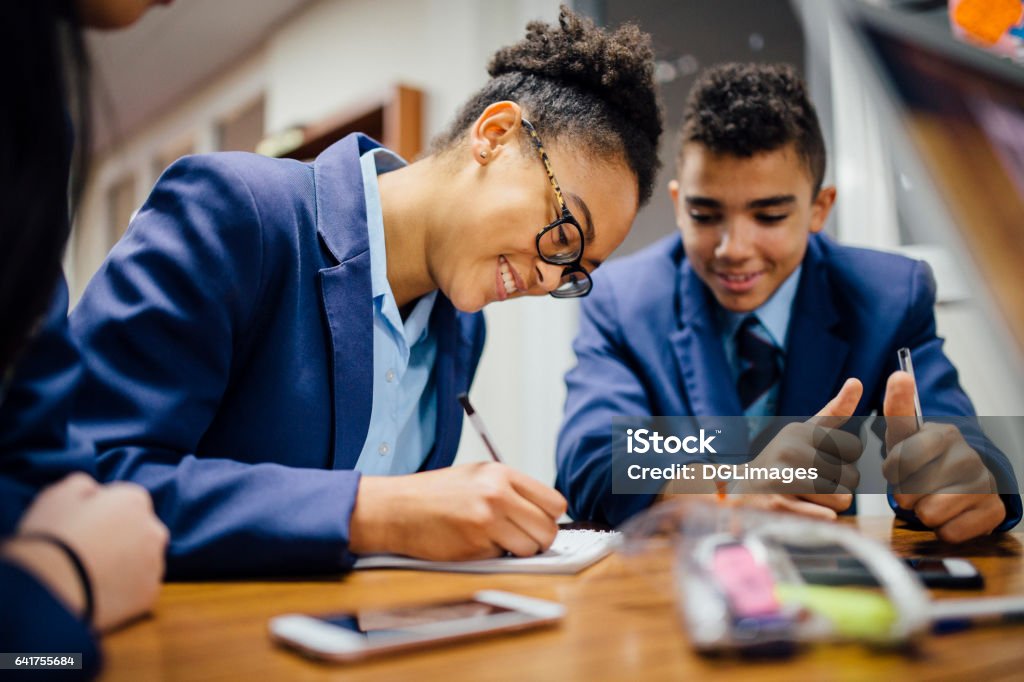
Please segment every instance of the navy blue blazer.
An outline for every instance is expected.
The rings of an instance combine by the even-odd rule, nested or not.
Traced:
[[[20,567],[0,560],[0,597],[5,616],[0,620],[0,645],[9,652],[30,653],[82,653],[83,665],[80,671],[46,674],[36,670],[17,673],[5,670],[4,679],[92,679],[97,673],[101,663],[100,651],[87,626],[67,610],[64,604],[30,574]]]
[[[169,578],[329,572],[348,569],[355,558],[348,552],[349,524],[361,475],[354,469],[368,429],[372,400],[372,302],[366,212],[359,156],[380,145],[363,135],[349,135],[308,164],[238,152],[184,157],[167,169],[71,314],[71,328],[86,361],[83,388],[73,416],[73,427],[95,444],[101,477],[139,482],[152,492],[157,513],[170,530]],[[468,389],[485,340],[482,315],[459,313],[443,295],[437,297],[429,328],[437,337],[438,437],[422,468],[433,469],[452,464],[463,419],[454,396]]]
[[[618,524],[652,504],[654,495],[611,494],[611,417],[616,416],[667,415],[729,416],[743,414],[714,317],[714,299],[687,261],[679,234],[674,234],[635,254],[609,263],[595,273],[594,291],[582,304],[580,330],[574,344],[578,363],[567,375],[567,406],[558,442],[556,487],[568,498],[570,514],[576,519]],[[813,233],[809,240],[788,331],[787,361],[779,395],[778,415],[813,415],[833,397],[847,378],[858,377],[865,387],[856,415],[881,412],[887,378],[897,368],[897,348],[911,348],[923,412],[930,416],[971,416],[975,409],[959,385],[956,369],[944,354],[934,320],[935,283],[926,263],[891,254],[839,245],[823,235]],[[978,451],[999,480],[1015,480],[1006,457],[989,444]],[[1000,530],[1012,528],[1021,518],[1020,495],[1003,495],[1008,515]],[[896,510],[904,518],[913,519],[912,513]]]
[[[23,513],[39,490],[73,471],[83,471],[95,477],[95,463],[92,448],[69,435],[68,424],[76,388],[81,372],[78,352],[70,338],[67,319],[68,291],[63,277],[56,285],[52,302],[38,329],[17,360],[11,383],[5,395],[0,396],[0,536],[12,533]]]
[[[68,292],[63,278],[57,285],[52,303],[41,325],[19,358],[8,392],[0,399],[0,537],[12,534],[24,512],[41,488],[76,470],[94,474],[95,461],[92,450],[70,439],[67,426],[76,383],[80,373],[79,356],[68,334],[67,318]],[[99,650],[87,626],[77,618],[31,574],[6,561],[0,561],[0,602],[5,616],[0,620],[0,648],[10,652],[82,652],[84,657],[83,670],[70,677],[94,677],[99,667]],[[27,679],[39,671],[32,671],[23,675]]]

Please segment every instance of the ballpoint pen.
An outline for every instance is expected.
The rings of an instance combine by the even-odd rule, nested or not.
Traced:
[[[905,346],[897,350],[900,371],[901,370],[908,373],[913,381],[914,391],[914,404],[917,427],[919,429],[923,427],[923,415],[916,383],[910,349]]]
[[[494,461],[503,464],[504,460],[499,454],[482,420],[470,402],[467,393],[463,392],[458,395],[457,399],[464,409],[470,422],[484,443],[490,455]]]

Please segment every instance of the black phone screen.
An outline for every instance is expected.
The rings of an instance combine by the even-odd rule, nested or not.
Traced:
[[[949,576],[950,572],[942,559],[932,558],[913,558],[903,560],[916,572]]]
[[[386,637],[416,635],[419,628],[438,623],[481,618],[514,611],[510,608],[469,599],[455,601],[409,606],[361,609],[353,613],[324,616],[319,619],[370,640]]]

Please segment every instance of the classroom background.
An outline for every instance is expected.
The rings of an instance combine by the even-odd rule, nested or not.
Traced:
[[[232,149],[307,159],[350,131],[365,131],[411,159],[452,119],[457,107],[487,79],[483,64],[498,47],[518,40],[528,19],[555,19],[559,0],[178,0],[168,7],[156,9],[128,31],[88,35],[97,81],[95,156],[89,186],[65,260],[74,303],[165,167],[182,155]],[[654,36],[658,78],[667,115],[661,154],[664,165],[655,195],[617,255],[629,254],[676,229],[665,187],[674,170],[676,134],[686,93],[700,69],[721,61],[784,61],[796,65],[807,79],[821,119],[829,151],[828,181],[838,185],[839,199],[827,230],[844,243],[897,251],[930,261],[938,283],[937,325],[979,415],[1024,415],[1024,346],[990,289],[984,265],[966,256],[955,234],[939,225],[950,222],[938,192],[920,181],[922,161],[910,149],[905,131],[871,68],[867,68],[833,0],[578,0],[567,4],[609,26],[633,19]],[[485,308],[489,337],[471,396],[510,463],[547,483],[554,480],[554,451],[565,395],[562,377],[573,364],[571,345],[578,324],[578,301],[526,298]],[[890,1],[871,3],[948,33],[947,3]],[[486,459],[486,452],[472,430],[464,429],[457,462]],[[1000,444],[1022,450],[1024,435],[1010,428]],[[860,512],[888,513],[884,500],[864,499]]]

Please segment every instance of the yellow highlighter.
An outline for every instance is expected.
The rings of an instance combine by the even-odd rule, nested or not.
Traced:
[[[889,643],[891,629],[897,618],[897,612],[890,600],[878,592],[850,587],[800,584],[778,584],[776,588],[776,597],[785,605],[797,606],[826,619],[832,624],[835,633],[845,638],[882,643]]]

